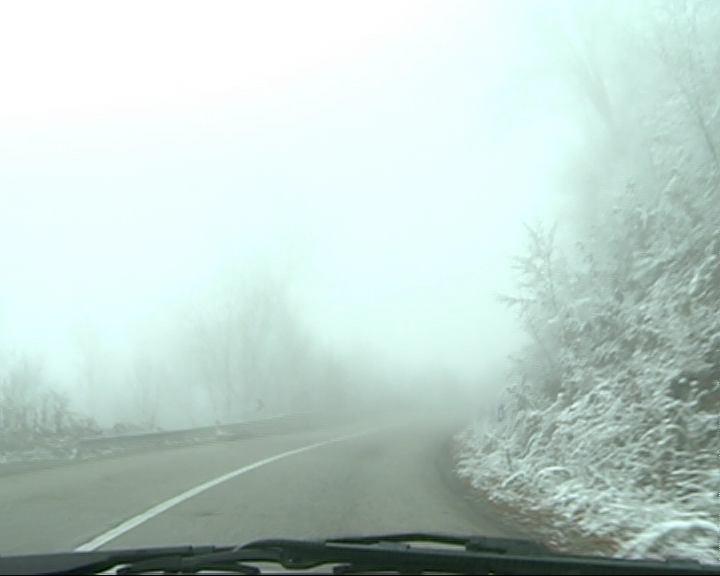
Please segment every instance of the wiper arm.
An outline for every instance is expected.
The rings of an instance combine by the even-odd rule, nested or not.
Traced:
[[[421,533],[408,533],[379,536],[355,536],[317,541],[282,539],[268,539],[255,541],[231,550],[180,558],[171,566],[162,564],[162,559],[138,562],[119,570],[119,574],[143,573],[154,569],[186,573],[215,569],[238,573],[261,573],[255,567],[244,563],[263,562],[277,563],[292,571],[306,570],[322,566],[331,566],[334,574],[383,572],[416,573],[431,572],[469,574],[491,573],[496,574],[687,574],[720,574],[718,567],[704,565],[694,561],[642,561],[556,554],[537,542],[502,538],[444,535]],[[412,545],[420,541],[422,546]]]
[[[496,537],[458,535],[420,532],[409,532],[407,533],[396,533],[384,535],[354,536],[327,539],[325,543],[366,544],[376,544],[393,542],[404,543],[413,543],[417,542],[462,547],[469,551],[476,551],[523,554],[552,554],[552,551],[541,543],[533,540]]]
[[[228,551],[200,554],[189,557],[185,556],[159,557],[145,560],[137,561],[117,569],[117,574],[142,574],[150,572],[181,574],[194,573],[203,570],[209,570],[225,572],[236,574],[262,574],[261,570],[255,566],[243,564],[241,560],[250,558],[245,558],[241,548],[236,548]],[[255,558],[255,561],[280,562],[275,558],[273,552],[263,553],[263,558]]]
[[[22,574],[51,574],[55,575],[96,573],[107,570],[119,565],[136,563],[156,558],[185,557],[190,557],[202,554],[211,554],[234,549],[233,547],[199,546],[174,546],[136,549],[83,552],[68,552],[32,555],[0,556],[0,576]]]
[[[373,536],[353,536],[315,541],[284,539],[261,539],[238,547],[177,547],[0,558],[0,574],[63,574],[96,573],[113,569],[119,574],[134,574],[147,572],[172,573],[191,573],[207,570],[251,574],[262,573],[253,563],[273,563],[295,571],[327,566],[336,574],[384,572],[417,573],[429,572],[469,574],[493,573],[498,574],[720,574],[720,566],[712,566],[684,560],[656,561],[642,561],[556,554],[536,542],[501,538],[414,533]]]
[[[473,536],[459,536],[423,533],[407,533],[379,536],[366,536],[331,539],[323,542],[312,542],[292,540],[263,540],[250,543],[243,548],[247,550],[273,549],[280,553],[281,563],[286,568],[307,569],[326,564],[335,564],[334,573],[361,573],[387,571],[405,573],[437,572],[467,574],[624,574],[630,575],[641,574],[720,574],[720,567],[706,565],[690,560],[650,561],[567,555],[552,552],[540,543],[528,540]],[[412,546],[415,541],[434,546]]]

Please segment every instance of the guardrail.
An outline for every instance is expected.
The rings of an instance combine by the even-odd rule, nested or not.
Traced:
[[[99,436],[78,440],[76,444],[75,458],[80,459],[128,451],[170,446],[179,446],[218,441],[224,441],[256,436],[276,434],[285,434],[313,427],[318,428],[342,421],[343,416],[313,413],[295,413],[254,420],[219,425],[177,430],[107,436]]]
[[[65,441],[53,446],[38,446],[8,454],[0,454],[0,475],[9,474],[56,464],[114,455],[137,451],[184,446],[279,434],[288,434],[302,430],[311,430],[345,423],[362,416],[361,411],[344,411],[328,413],[309,412],[278,415],[261,419],[187,429],[97,436]]]

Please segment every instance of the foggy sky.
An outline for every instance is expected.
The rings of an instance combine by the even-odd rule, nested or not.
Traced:
[[[470,376],[501,361],[518,340],[510,313],[497,303],[496,294],[511,290],[510,256],[522,248],[522,223],[552,214],[561,167],[577,137],[552,63],[539,47],[533,3],[442,2],[282,3],[119,3],[5,4],[0,10],[0,325],[2,348],[37,350],[57,373],[70,378],[77,331],[90,328],[119,348],[141,327],[210,288],[227,270],[276,276],[286,282],[306,324],[323,344],[339,350],[364,349],[400,367],[429,362]]]

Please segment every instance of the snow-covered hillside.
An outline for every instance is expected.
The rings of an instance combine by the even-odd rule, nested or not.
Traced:
[[[720,29],[717,6],[691,2],[674,5],[652,21],[649,45],[658,56],[656,69],[634,70],[631,56],[626,57],[627,67],[637,77],[623,76],[622,62],[594,62],[592,90],[602,89],[605,98],[606,148],[587,162],[613,158],[608,150],[622,152],[600,167],[592,194],[594,210],[587,220],[573,228],[571,241],[555,242],[553,232],[538,226],[529,228],[529,250],[517,260],[518,292],[504,300],[515,308],[531,342],[514,360],[511,383],[493,421],[478,422],[458,435],[457,472],[489,499],[545,526],[547,538],[558,546],[575,549],[584,540],[600,551],[630,556],[677,555],[717,561],[720,472],[720,165],[718,158],[720,118],[718,105],[720,34],[701,36],[701,32]],[[634,94],[632,105],[612,107],[619,102]],[[634,93],[640,86],[654,86],[653,93]],[[560,230],[568,230],[568,222],[559,221]]]
[[[720,236],[718,212],[709,205],[697,224],[670,225],[680,215],[662,211],[662,206],[649,211],[649,219],[655,222],[657,242],[641,248],[628,245],[627,260],[606,271],[557,268],[533,289],[534,296],[514,302],[535,339],[516,361],[516,380],[492,423],[479,423],[461,433],[458,473],[497,500],[520,508],[551,513],[560,528],[567,524],[594,538],[628,544],[616,551],[644,555],[654,552],[716,558],[720,436]],[[551,285],[556,293],[557,309],[551,303]],[[555,260],[549,259],[544,273],[550,274]],[[640,227],[628,227],[629,240]],[[666,230],[665,241],[659,239],[661,229]]]

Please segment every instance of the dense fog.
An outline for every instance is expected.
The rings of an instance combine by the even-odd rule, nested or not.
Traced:
[[[321,3],[292,6],[214,4],[205,8],[156,3],[138,20],[128,8],[89,5],[47,6],[42,14],[21,5],[3,7],[2,43],[0,252],[3,264],[0,291],[2,369],[9,386],[30,395],[52,390],[66,396],[73,410],[107,427],[119,421],[146,426],[183,426],[245,417],[252,413],[324,408],[362,400],[379,406],[390,387],[419,398],[430,393],[429,387],[501,386],[482,377],[498,371],[517,338],[509,313],[495,299],[509,283],[508,256],[518,248],[522,222],[545,208],[569,130],[563,106],[536,95],[553,90],[528,34],[527,6],[404,3],[343,6]]]
[[[718,55],[710,17],[687,19],[697,11],[718,11],[702,3],[608,2],[371,2],[355,3],[314,2],[195,5],[164,3],[121,7],[84,3],[46,6],[40,15],[26,4],[4,5],[0,22],[0,150],[0,344],[5,406],[51,406],[79,421],[92,417],[99,426],[184,427],[295,411],[379,407],[429,399],[468,399],[479,412],[507,386],[508,357],[534,336],[504,298],[517,290],[512,257],[525,254],[528,226],[557,224],[555,242],[572,249],[621,189],[655,173],[642,139],[697,142],[699,164],[717,134],[702,121],[717,122],[710,83]],[[51,408],[33,409],[20,420],[49,421]],[[684,110],[671,123],[664,108]]]

